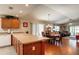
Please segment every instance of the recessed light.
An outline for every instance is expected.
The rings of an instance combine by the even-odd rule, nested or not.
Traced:
[[[29,4],[25,4],[26,7],[30,5]]]
[[[16,15],[16,17],[19,17],[19,15]]]
[[[69,23],[69,25],[72,25],[74,23]]]
[[[9,9],[12,10],[14,8],[10,6]]]
[[[21,10],[18,12],[23,13],[23,11]]]

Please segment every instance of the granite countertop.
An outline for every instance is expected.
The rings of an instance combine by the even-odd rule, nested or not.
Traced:
[[[37,37],[30,34],[22,33],[14,33],[12,34],[15,38],[16,36],[16,39],[20,41],[21,43],[25,44],[35,42],[42,41],[50,39],[46,37]]]
[[[0,32],[0,35],[7,34],[19,33],[25,33],[23,32]]]
[[[0,35],[9,34],[11,33],[5,32],[0,32]]]

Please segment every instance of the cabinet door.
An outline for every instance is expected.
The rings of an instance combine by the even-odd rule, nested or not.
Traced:
[[[12,22],[11,26],[14,30],[14,28],[19,28],[19,20],[18,19],[14,19],[10,21],[12,21],[11,24]]]
[[[16,41],[16,38],[14,36],[12,39],[14,48],[16,48],[16,43],[17,45]]]
[[[42,53],[42,47],[41,42],[34,42],[36,43],[24,44],[23,47],[23,54],[26,55],[41,55]],[[44,51],[43,50],[43,52],[44,52]]]
[[[11,28],[11,20],[6,19],[2,19],[2,28],[6,29]]]

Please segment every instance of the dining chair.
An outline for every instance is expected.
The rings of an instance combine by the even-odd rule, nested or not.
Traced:
[[[62,43],[62,37],[59,37],[55,39],[55,45],[61,45]]]

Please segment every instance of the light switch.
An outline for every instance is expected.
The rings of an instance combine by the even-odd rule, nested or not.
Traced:
[[[33,52],[35,50],[35,46],[33,46],[32,48]]]

